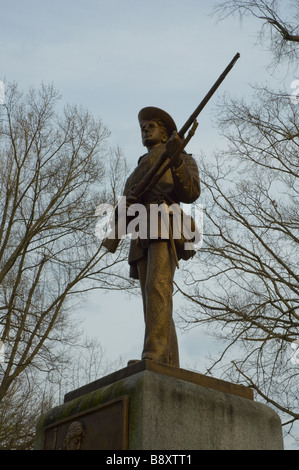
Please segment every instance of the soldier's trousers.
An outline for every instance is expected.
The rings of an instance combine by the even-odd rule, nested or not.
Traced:
[[[148,248],[146,257],[138,261],[137,265],[142,294],[144,311],[145,327],[145,334],[142,358],[149,358],[164,363],[179,367],[179,358],[177,338],[175,327],[172,315],[173,304],[172,300],[173,288],[173,280],[176,267],[175,260],[168,241],[155,240],[150,243]]]

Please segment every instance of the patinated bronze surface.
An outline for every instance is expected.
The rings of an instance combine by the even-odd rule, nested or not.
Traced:
[[[47,426],[44,430],[43,443],[43,450],[105,450],[114,449],[123,450],[127,449],[128,443],[128,412],[129,400],[126,395],[117,399],[80,413],[76,414]]]
[[[179,259],[187,259],[195,253],[184,251],[183,234],[181,239],[174,239],[170,229],[168,235],[163,232],[161,223],[155,236],[151,236],[151,228],[148,227],[147,237],[132,240],[129,255],[130,273],[131,277],[139,279],[142,293],[145,327],[144,347],[142,353],[142,359],[149,359],[179,367],[179,355],[176,332],[172,316],[173,279]],[[134,192],[134,188],[153,166],[161,154],[166,150],[168,157],[165,162],[165,166],[180,146],[181,142],[175,123],[169,114],[158,108],[148,107],[141,110],[138,117],[140,125],[142,141],[148,152],[140,158],[137,166],[127,180],[124,191],[128,201]],[[137,202],[145,206],[149,212],[151,205],[155,204],[165,208],[165,215],[169,216],[166,209],[173,204],[194,202],[200,196],[200,183],[197,165],[193,157],[186,153],[180,153],[171,163],[170,167],[151,190],[145,193]]]

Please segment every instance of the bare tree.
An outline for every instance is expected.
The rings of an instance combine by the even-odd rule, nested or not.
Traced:
[[[81,339],[74,345],[64,345],[56,350],[56,354],[62,356],[64,360],[53,360],[52,368],[45,373],[41,373],[36,368],[28,366],[13,382],[1,402],[0,409],[0,450],[32,450],[34,445],[37,422],[41,415],[63,402],[65,393],[92,381],[123,366],[123,362],[121,358],[113,362],[109,360],[98,339],[90,339],[81,334]]]
[[[299,7],[298,2],[294,1],[268,0],[229,0],[220,3],[214,8],[214,13],[221,20],[233,15],[238,15],[241,19],[246,16],[253,16],[261,21],[261,27],[258,36],[258,41],[263,47],[267,47],[271,51],[273,60],[271,65],[276,66],[286,61],[294,64],[298,64],[299,21]]]
[[[286,90],[272,90],[263,86],[255,86],[252,98],[240,100],[227,97],[223,99],[217,110],[219,128],[226,142],[226,148],[216,152],[208,160],[202,155],[199,164],[203,190],[201,200],[204,207],[204,243],[197,255],[198,263],[193,263],[183,273],[183,282],[177,286],[188,301],[182,317],[189,326],[200,325],[221,341],[222,348],[218,356],[213,358],[207,371],[247,385],[255,390],[257,398],[266,402],[278,410],[288,431],[299,418],[298,395],[299,355],[297,350],[299,337],[299,218],[298,210],[299,192],[299,104]],[[234,1],[221,3],[219,9],[227,14],[248,12],[260,17],[270,16],[267,21],[273,27],[270,17],[280,20],[274,8],[277,2],[252,2]],[[298,45],[293,27],[292,32],[293,56],[298,55]]]
[[[60,106],[59,95],[52,85],[43,85],[38,89],[32,89],[26,94],[19,91],[16,84],[6,84],[5,103],[0,108],[0,201],[1,211],[0,234],[0,313],[1,339],[5,349],[4,360],[0,365],[0,403],[5,398],[18,379],[28,371],[35,369],[47,374],[65,360],[58,347],[78,341],[77,331],[74,327],[75,319],[73,315],[76,304],[90,289],[129,289],[134,286],[122,273],[121,264],[124,259],[122,245],[113,259],[101,246],[101,241],[95,235],[96,216],[94,211],[98,205],[113,200],[113,189],[105,172],[113,158],[116,168],[123,163],[119,150],[113,154],[108,145],[109,132],[102,122],[93,118],[89,112],[76,106]]]
[[[257,90],[256,107],[233,101],[225,104],[226,113],[222,125],[230,144],[228,150],[216,156],[213,164],[201,161],[201,174],[204,189],[203,202],[205,209],[205,221],[204,246],[198,254],[200,267],[199,273],[189,271],[187,281],[191,288],[187,294],[196,307],[191,316],[189,308],[188,318],[190,322],[209,323],[219,322],[225,327],[222,333],[228,343],[227,350],[234,344],[241,343],[242,359],[233,363],[242,379],[270,401],[273,391],[269,385],[282,377],[280,369],[283,363],[285,372],[292,370],[292,382],[297,377],[297,371],[289,360],[292,352],[291,345],[298,339],[299,315],[299,287],[298,254],[299,232],[298,202],[299,190],[298,171],[299,129],[296,124],[299,116],[298,106],[292,104],[288,96],[275,97],[275,106],[273,106],[273,95],[266,90]],[[290,392],[290,388],[277,396],[277,404],[287,412],[290,406],[281,402],[283,395]],[[284,124],[280,124],[282,112],[284,116]],[[254,378],[250,377],[247,369],[254,373]],[[294,413],[298,419],[298,410]]]
[[[34,375],[28,374],[30,367],[25,372],[16,378],[2,400],[0,408],[0,450],[28,450],[33,449],[37,419],[45,412],[57,404],[53,398],[54,392],[50,389],[49,384],[44,381],[39,380],[36,376],[36,370]]]

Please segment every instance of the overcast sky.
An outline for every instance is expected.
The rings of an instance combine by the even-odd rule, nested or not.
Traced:
[[[220,23],[210,16],[215,0],[0,0],[1,22],[0,34],[1,80],[17,81],[23,90],[32,85],[39,86],[41,82],[53,83],[60,92],[64,103],[68,102],[85,106],[111,130],[111,145],[121,147],[125,156],[130,162],[135,163],[144,150],[141,144],[137,116],[140,109],[145,106],[157,106],[169,111],[180,128],[236,53],[240,51],[241,57],[222,85],[219,93],[227,93],[237,97],[246,97],[250,92],[249,84],[263,81],[267,75],[265,68],[269,61],[269,54],[256,45],[256,34],[259,24],[249,17],[241,26],[238,20],[232,18]],[[121,355],[126,360],[140,357],[143,338],[143,318],[141,300],[129,300],[120,295],[96,293],[85,308],[86,329],[100,340],[112,361]],[[201,367],[204,357],[211,352],[212,345],[198,328],[179,337],[182,367]],[[216,127],[213,123],[213,113],[217,95],[199,117],[199,128],[188,149],[194,155],[212,150],[219,138]]]
[[[230,19],[218,24],[210,15],[214,0],[80,0],[0,0],[1,12],[1,69],[0,78],[18,82],[22,88],[32,85],[38,85],[43,81],[53,83],[61,93],[64,101],[86,106],[95,116],[99,116],[112,132],[112,142],[121,146],[127,158],[136,161],[137,156],[143,152],[136,117],[142,107],[152,105],[166,109],[176,120],[178,127],[182,125],[237,51],[242,54],[237,66],[227,79],[220,90],[240,95],[247,95],[249,82],[255,82],[264,72],[267,53],[254,46],[257,22],[247,19],[242,28],[237,19]],[[215,137],[209,117],[210,106],[202,116],[195,144],[204,149]]]

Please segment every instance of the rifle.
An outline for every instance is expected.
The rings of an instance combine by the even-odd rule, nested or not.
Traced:
[[[151,168],[146,174],[139,184],[135,186],[132,195],[137,198],[141,198],[147,191],[153,187],[171,166],[177,155],[181,153],[195,133],[198,124],[197,121],[197,117],[206,105],[220,85],[226,77],[241,55],[237,53],[219,77],[192,114],[190,116],[178,133],[181,140],[181,144],[167,164],[162,169],[162,166],[168,157],[166,150],[162,153]],[[110,239],[109,236],[104,239],[102,244],[109,252],[114,253],[116,250],[119,243],[120,239],[116,238]],[[185,139],[184,136],[187,131],[192,125],[192,127]],[[117,214],[117,206],[114,213]]]

